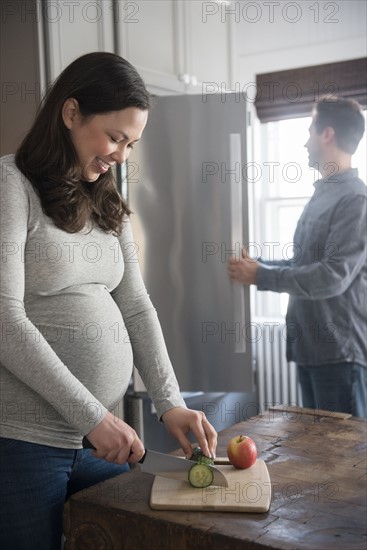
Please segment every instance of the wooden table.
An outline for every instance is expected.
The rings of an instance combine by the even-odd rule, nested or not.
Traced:
[[[241,433],[249,435],[256,441],[260,457],[267,463],[272,485],[272,500],[269,512],[264,514],[204,512],[155,511],[148,506],[153,476],[135,470],[75,494],[65,506],[65,550],[270,550],[366,550],[366,421],[354,418],[341,418],[335,413],[330,416],[305,409],[285,407],[277,410],[271,410],[219,433],[218,456],[225,455],[226,444],[230,438]]]

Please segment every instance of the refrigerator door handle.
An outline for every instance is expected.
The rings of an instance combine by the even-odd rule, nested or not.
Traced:
[[[242,172],[241,149],[241,134],[237,133],[229,134],[230,185],[231,217],[231,236],[232,246],[237,254],[241,254],[243,243],[243,213],[242,190]],[[236,282],[232,282],[232,294],[234,318],[234,324],[235,334],[239,336],[235,340],[235,353],[246,353],[246,342],[245,338],[246,334],[245,319],[245,295],[244,286]]]

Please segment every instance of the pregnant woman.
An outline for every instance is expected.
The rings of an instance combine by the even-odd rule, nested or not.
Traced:
[[[205,455],[215,456],[217,433],[201,412],[186,409],[166,349],[156,312],[144,287],[136,257],[129,219],[130,210],[117,191],[111,170],[114,165],[124,163],[141,136],[148,119],[150,97],[138,73],[125,59],[111,53],[92,53],[81,57],[67,67],[48,91],[33,125],[17,152],[1,158],[1,234],[2,246],[1,306],[2,338],[1,365],[1,427],[0,450],[1,472],[0,547],[8,550],[59,550],[61,546],[63,504],[71,494],[130,469],[128,463],[137,463],[144,454],[144,448],[135,431],[111,412],[125,395],[135,363],[153,401],[159,418],[176,438],[186,454],[192,452],[187,433],[192,430]],[[87,437],[96,450],[82,449],[82,436]]]

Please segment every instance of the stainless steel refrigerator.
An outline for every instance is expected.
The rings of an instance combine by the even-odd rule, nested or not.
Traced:
[[[227,261],[230,256],[240,254],[242,246],[248,242],[248,197],[246,181],[247,168],[246,151],[247,117],[245,100],[237,94],[212,94],[156,97],[142,139],[130,157],[127,172],[129,204],[134,213],[132,220],[142,274],[149,293],[158,313],[170,357],[182,391],[202,392],[204,402],[207,392],[217,392],[221,395],[235,392],[236,405],[241,394],[243,402],[254,401],[253,367],[251,341],[250,299],[248,288],[230,282],[227,272]]]

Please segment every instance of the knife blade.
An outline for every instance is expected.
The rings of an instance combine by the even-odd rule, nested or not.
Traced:
[[[195,461],[146,449],[144,455],[139,462],[142,472],[188,482],[188,475],[189,471],[193,465],[198,464]],[[214,466],[208,465],[213,474],[213,481],[212,485],[228,486],[228,481],[222,472]],[[95,448],[85,436],[83,439],[83,448]]]
[[[188,475],[189,471],[193,465],[197,464],[197,462],[187,459],[150,450],[146,450],[144,456],[139,462],[141,465],[141,469],[143,472],[170,478],[183,481],[188,481]],[[213,481],[212,485],[228,486],[227,480],[223,473],[219,469],[209,464],[208,467],[213,473]]]

